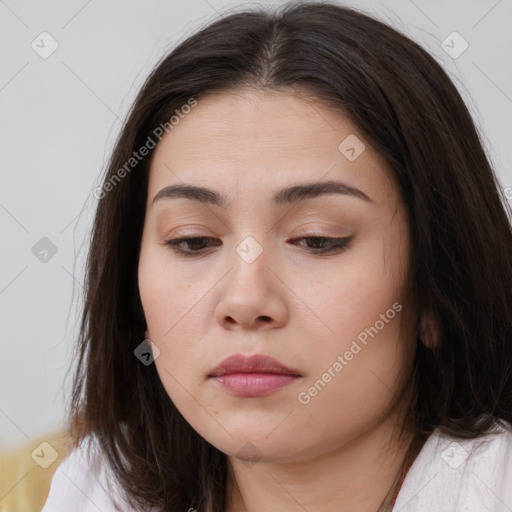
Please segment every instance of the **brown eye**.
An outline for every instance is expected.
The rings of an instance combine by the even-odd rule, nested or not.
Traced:
[[[186,256],[193,256],[202,252],[207,247],[209,242],[216,241],[220,243],[214,243],[211,245],[220,245],[221,242],[211,237],[182,237],[184,238],[171,239],[166,241],[166,245],[170,246],[173,251],[179,254]],[[188,246],[188,250],[183,248]]]
[[[307,246],[312,252],[321,253],[325,253],[340,252],[348,248],[349,243],[351,242],[352,238],[336,238],[326,237],[313,236],[309,237],[302,237],[293,241],[299,240],[299,241],[303,240],[308,241]]]

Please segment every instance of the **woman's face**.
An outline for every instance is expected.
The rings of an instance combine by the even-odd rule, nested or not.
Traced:
[[[384,161],[344,116],[291,92],[218,92],[198,98],[198,103],[159,143],[152,158],[138,278],[141,298],[150,338],[160,351],[155,361],[158,374],[171,400],[194,429],[211,444],[230,456],[267,460],[300,461],[341,447],[392,416],[396,399],[412,366],[415,338],[414,313],[403,291],[409,266],[409,238],[406,212]],[[289,369],[291,374],[260,361],[239,361],[243,366],[223,366],[224,376],[211,376],[222,360],[236,354],[270,356]],[[167,241],[186,238],[175,245]]]

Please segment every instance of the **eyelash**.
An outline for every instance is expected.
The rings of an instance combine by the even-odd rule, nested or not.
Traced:
[[[325,242],[326,241],[332,245],[327,249],[311,249],[312,254],[323,254],[340,253],[347,249],[352,239],[351,237],[347,238],[335,238],[319,236],[311,236],[307,237],[302,237],[293,240],[317,240]],[[166,240],[165,244],[171,248],[174,252],[185,257],[193,257],[200,254],[202,250],[190,251],[181,249],[182,244],[187,244],[191,241],[204,240],[215,240],[214,238],[205,236],[199,236],[197,237],[186,237]]]

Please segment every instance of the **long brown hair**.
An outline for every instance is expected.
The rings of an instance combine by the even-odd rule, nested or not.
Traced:
[[[496,419],[512,422],[512,247],[511,212],[488,160],[470,114],[459,93],[439,64],[421,47],[388,25],[350,8],[328,3],[290,3],[273,12],[262,8],[225,15],[182,42],[159,62],[141,89],[127,117],[106,170],[96,214],[86,269],[85,302],[76,352],[76,368],[68,414],[75,447],[88,435],[95,435],[105,459],[134,506],[150,505],[164,512],[193,509],[202,512],[224,511],[227,469],[226,456],[198,435],[183,418],[162,386],[154,364],[145,366],[133,353],[143,339],[146,325],[137,284],[137,268],[144,217],[151,154],[134,162],[130,160],[160,125],[171,129],[169,119],[186,104],[208,92],[249,87],[285,90],[298,86],[350,118],[391,167],[411,222],[411,281],[420,311],[429,315],[436,343],[426,347],[418,335],[414,367],[416,382],[414,413],[417,432],[428,435],[438,426],[444,433],[469,438],[485,434]]]

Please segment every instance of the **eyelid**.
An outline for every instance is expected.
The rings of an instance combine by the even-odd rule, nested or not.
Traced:
[[[165,240],[165,245],[169,247],[173,252],[180,256],[187,258],[198,258],[202,256],[206,256],[212,252],[210,248],[222,245],[222,241],[215,237],[197,235],[195,236],[186,236],[173,238]],[[327,241],[329,248],[309,248],[296,244],[292,244],[303,248],[308,254],[316,256],[321,256],[336,255],[341,253],[348,249],[352,244],[354,236],[342,237],[319,236],[311,234],[307,236],[300,236],[290,239],[291,242],[306,240],[320,240],[324,243]],[[195,251],[191,250],[181,249],[179,245],[186,244],[192,240],[198,240],[196,239],[220,242]]]
[[[345,237],[352,236],[354,232],[353,227],[346,224],[342,224],[338,222],[331,222],[315,220],[303,223],[297,226],[296,225],[296,230],[304,236],[304,234],[309,236],[315,233],[320,233],[316,236],[335,237]]]
[[[182,226],[165,231],[162,236],[163,239],[178,238],[187,238],[210,237],[218,237],[219,235],[215,233],[210,229],[204,225],[196,224],[187,224],[186,226]]]

